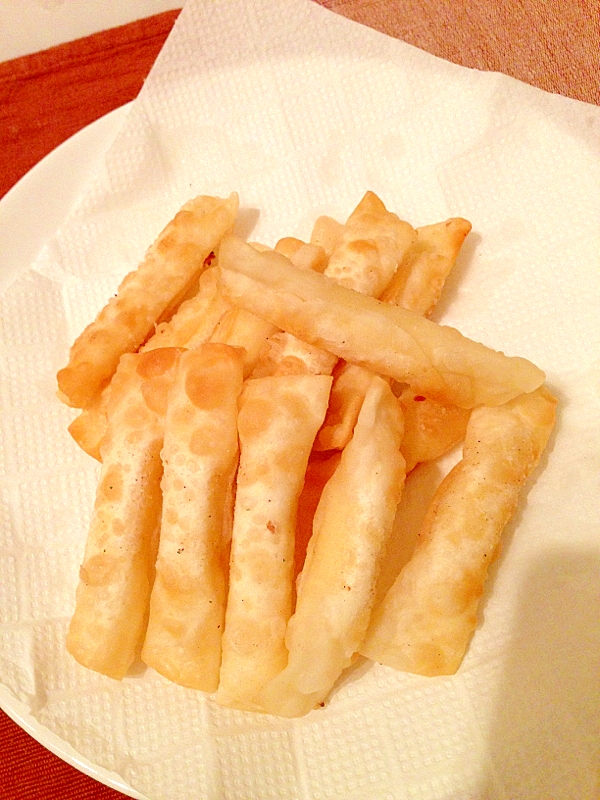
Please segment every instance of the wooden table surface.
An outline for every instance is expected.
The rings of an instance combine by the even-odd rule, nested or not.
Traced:
[[[315,0],[325,7],[463,66],[506,73],[545,90],[600,105],[600,0],[473,0],[469,3],[448,3],[444,0]],[[89,123],[136,97],[179,12],[171,11],[25,57],[0,64],[0,198],[47,153]],[[0,800],[101,800],[123,798],[121,794],[94,781],[52,755],[0,711]]]

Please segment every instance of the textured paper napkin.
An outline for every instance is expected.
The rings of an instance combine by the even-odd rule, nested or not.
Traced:
[[[1,296],[0,605],[0,681],[46,726],[94,763],[113,771],[152,800],[351,799],[488,800],[598,798],[600,586],[600,227],[600,108],[550,95],[505,77],[460,68],[335,15],[306,0],[190,0],[93,184],[85,188],[78,206],[34,264]],[[544,369],[561,402],[557,430],[543,464],[529,484],[490,579],[475,636],[457,676],[434,679],[408,675],[362,661],[341,679],[327,707],[294,722],[221,709],[208,696],[170,684],[141,666],[120,684],[79,667],[66,653],[64,643],[95,490],[98,466],[76,449],[65,428],[74,414],[55,399],[55,372],[66,362],[69,346],[180,205],[195,194],[241,192],[241,232],[271,245],[282,235],[309,236],[312,219],[324,212],[344,220],[367,188],[376,191],[391,209],[417,226],[460,214],[474,224],[437,316],[496,349],[529,358]],[[421,471],[415,478],[430,485],[433,471]]]

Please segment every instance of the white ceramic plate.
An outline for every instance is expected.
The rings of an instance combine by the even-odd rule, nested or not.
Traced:
[[[92,174],[122,125],[128,108],[128,104],[106,115],[85,128],[65,142],[42,160],[8,192],[0,202],[0,240],[2,247],[0,274],[0,290],[4,289],[21,272],[28,268],[48,238],[54,233],[73,205],[81,188]],[[96,766],[76,752],[74,748],[36,720],[5,686],[0,683],[0,707],[24,730],[49,750],[74,767],[97,780],[131,797],[146,800],[143,796],[127,785],[116,775]],[[52,186],[52,202],[40,204],[37,199],[47,193],[47,186]],[[31,215],[34,207],[37,214]]]
[[[0,290],[4,289],[19,273],[29,267],[48,238],[54,233],[73,205],[82,187],[93,173],[102,157],[113,141],[124,120],[130,103],[100,118],[70,138],[45,157],[22,178],[0,201],[0,239],[1,244]],[[48,186],[52,187],[51,202],[39,203],[39,197],[48,195]]]
[[[22,0],[18,2],[0,2],[0,62],[43,50],[61,43],[67,42],[172,9],[181,8],[183,0],[122,0],[118,3],[107,3],[102,0]]]

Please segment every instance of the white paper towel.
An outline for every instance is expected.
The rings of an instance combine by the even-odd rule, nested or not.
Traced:
[[[114,771],[153,800],[353,799],[358,800],[591,800],[598,797],[600,714],[600,257],[600,108],[547,94],[509,78],[460,68],[328,12],[307,0],[189,0],[98,175],[75,210],[37,260],[0,298],[1,505],[0,552],[0,680],[41,722],[98,765]],[[457,676],[423,679],[362,661],[341,680],[327,707],[294,722],[222,709],[204,695],[178,687],[141,668],[120,684],[79,667],[65,652],[64,641],[95,491],[97,466],[74,446],[65,428],[74,414],[55,399],[55,372],[66,363],[69,344],[97,312],[177,208],[193,195],[240,193],[243,209],[239,231],[271,245],[282,235],[309,237],[312,221],[323,212],[344,220],[368,188],[378,192],[388,207],[417,226],[460,214],[474,225],[437,315],[492,348],[529,358],[544,369],[561,402],[557,432],[505,538],[504,552],[492,572],[477,632]]]

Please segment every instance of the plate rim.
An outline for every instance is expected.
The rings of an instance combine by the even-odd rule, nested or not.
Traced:
[[[112,144],[124,121],[133,100],[105,114],[82,128],[43,157],[0,198],[0,238],[3,242],[0,272],[0,292],[4,291],[17,276],[31,266],[43,246],[55,233],[74,206],[83,185],[95,173],[99,161]],[[40,209],[34,225],[24,225],[22,219],[23,213],[37,194],[37,190],[43,187],[50,176],[56,176],[58,171],[60,177],[53,185],[52,202]],[[27,227],[29,241],[23,246],[22,237],[15,236],[15,226]],[[73,159],[83,155],[90,160],[83,163],[79,162],[73,170]],[[59,171],[58,164],[68,164],[71,171]]]

